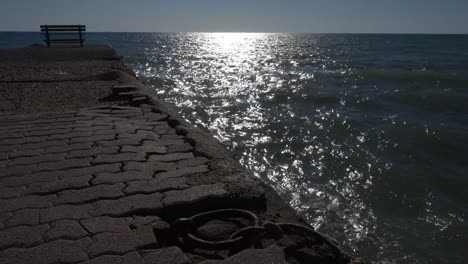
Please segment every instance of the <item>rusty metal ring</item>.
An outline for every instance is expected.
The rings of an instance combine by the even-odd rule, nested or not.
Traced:
[[[182,218],[176,221],[176,225],[180,235],[181,235],[190,242],[204,248],[217,249],[221,249],[230,248],[241,244],[247,237],[241,236],[235,237],[231,236],[230,239],[217,241],[211,241],[199,238],[195,235],[196,233],[197,225],[204,219],[211,219],[222,216],[226,216],[239,215],[246,216],[253,224],[252,226],[248,226],[237,231],[233,235],[238,233],[242,230],[247,230],[254,227],[262,229],[264,228],[260,226],[260,221],[256,215],[249,211],[240,209],[221,209],[219,210],[211,211],[198,214],[193,216],[189,218]]]
[[[253,226],[257,226],[261,224],[257,216],[253,213],[247,210],[239,209],[218,209],[220,210],[216,210],[197,214],[189,218],[190,219],[196,222],[201,219],[208,217],[212,218],[215,216],[222,216],[235,214],[239,214],[245,216],[247,216],[253,222]]]

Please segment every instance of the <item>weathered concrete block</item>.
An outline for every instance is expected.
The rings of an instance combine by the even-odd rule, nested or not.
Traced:
[[[51,202],[56,197],[53,195],[42,196],[30,195],[32,196],[28,196],[17,198],[5,200],[0,200],[0,212],[13,211],[29,208],[45,208],[50,206]]]
[[[193,147],[189,144],[187,143],[182,144],[170,145],[169,146],[167,152],[170,153],[178,153],[189,152],[193,151]]]
[[[191,153],[170,153],[172,154],[156,155],[151,155],[149,159],[150,161],[154,161],[169,162],[183,160],[189,159],[193,159],[194,157],[195,156]]]
[[[22,225],[30,226],[33,225],[37,225],[40,223],[39,220],[39,215],[40,209],[23,209],[25,210],[20,210],[13,213],[10,219],[8,219],[5,223],[5,227],[10,227]]]
[[[122,256],[117,256],[107,255],[99,257],[96,258],[82,263],[83,264],[145,264],[142,257],[136,252],[132,252]]]
[[[152,193],[165,191],[170,190],[179,189],[183,189],[188,188],[185,178],[173,178],[169,179],[163,179],[161,180],[155,179],[148,181],[141,181],[129,182],[127,188],[123,191],[127,194],[144,193]]]
[[[145,161],[146,157],[145,153],[120,153],[118,154],[109,154],[111,155],[105,154],[99,155],[93,160],[93,164],[114,163],[118,162],[131,161]]]
[[[217,184],[195,186],[191,188],[183,190],[177,190],[165,192],[165,197],[162,202],[165,207],[168,207],[183,204],[188,204],[197,202],[204,199],[211,198],[222,198],[227,196],[228,192],[224,189],[224,185],[221,183],[215,183]]]
[[[89,167],[71,169],[64,171],[64,173],[63,178],[81,176],[90,175],[100,173],[112,173],[120,171],[121,165],[120,163],[114,163],[112,164],[105,164],[89,166]]]
[[[110,185],[101,185],[89,187],[84,189],[76,190],[68,190],[60,192],[57,196],[57,199],[53,202],[56,204],[74,204],[92,201],[99,199],[112,198],[116,198],[124,196],[123,190],[126,186],[122,183],[118,184]]]
[[[145,171],[128,171],[116,173],[104,173],[98,174],[92,182],[93,185],[108,183],[115,183],[131,181],[140,180],[149,180],[153,178],[154,172],[149,170]]]
[[[176,164],[177,168],[192,167],[194,167],[206,164],[209,162],[209,159],[200,156],[198,157],[193,158],[195,159],[184,160],[178,161]]]
[[[41,264],[64,263],[77,263],[88,259],[87,248],[91,245],[92,241],[90,238],[83,238],[83,239],[76,241],[59,240],[44,244],[31,248],[24,249],[20,248],[13,248],[0,251],[0,263],[5,264]]]
[[[116,145],[112,147],[96,147],[89,149],[83,150],[79,150],[71,151],[67,156],[67,158],[82,158],[94,156],[102,154],[115,154],[119,153],[119,149]]]
[[[31,164],[35,164],[44,162],[48,162],[55,161],[55,162],[59,161],[64,160],[66,154],[62,153],[58,154],[47,154],[38,156],[30,157],[21,157],[13,159],[12,159],[8,162],[8,166],[27,165]]]
[[[146,264],[162,263],[173,264],[190,264],[191,262],[185,255],[180,248],[173,246],[174,247],[163,248],[155,250],[146,250],[141,252],[144,260]]]
[[[100,134],[102,135],[89,136],[83,137],[79,137],[71,138],[70,140],[70,144],[82,143],[91,142],[102,141],[107,140],[111,140],[115,139],[115,135],[113,134]]]
[[[96,218],[84,219],[79,222],[85,227],[85,229],[89,232],[93,234],[101,233],[105,232],[112,233],[122,233],[131,231],[129,226],[132,221],[132,218],[126,217],[119,218],[109,217],[94,217]]]
[[[81,159],[70,159],[58,162],[48,162],[40,163],[35,167],[32,168],[32,171],[52,171],[63,170],[72,168],[87,167],[92,165],[90,164],[92,160],[91,158],[83,158]]]
[[[137,212],[151,212],[155,213],[159,212],[162,208],[161,200],[163,195],[159,193],[146,195],[140,194],[124,197],[116,200],[104,200],[98,201],[93,203],[94,210],[93,211],[93,215],[96,216],[108,215],[109,216],[117,216],[126,215]]]
[[[174,163],[168,163],[156,161],[151,161],[147,162],[126,162],[123,169],[126,171],[136,170],[141,171],[146,171],[161,172],[175,170],[176,168],[176,164]]]
[[[6,230],[0,231],[0,250],[11,247],[30,247],[42,243],[43,239],[43,235],[50,229],[47,225],[41,225],[37,226],[30,227],[22,226],[11,228]]]
[[[156,179],[175,178],[183,176],[198,173],[202,173],[210,171],[206,165],[199,165],[201,166],[192,167],[188,167],[177,169],[172,171],[157,173],[155,176]]]
[[[78,221],[72,220],[60,220],[62,221],[55,222],[51,224],[51,228],[45,235],[45,239],[50,241],[51,240],[61,239],[70,240],[76,240],[80,238],[86,237],[88,234],[81,226]]]
[[[40,223],[47,223],[60,220],[67,219],[82,219],[91,217],[92,206],[88,204],[83,205],[79,205],[75,206],[71,205],[65,205],[57,206],[40,210]]]
[[[32,183],[26,191],[27,194],[42,194],[55,193],[64,190],[69,189],[84,188],[89,186],[89,182],[92,178],[92,176],[89,175],[85,176],[81,176],[69,178],[53,181]]]
[[[152,228],[148,227],[143,227],[135,229],[129,232],[121,233],[104,233],[93,236],[93,244],[90,246],[89,251],[90,256],[93,257],[104,254],[116,254],[121,255],[130,251],[135,250],[140,247],[145,246],[153,245],[157,246],[157,241]]]
[[[25,193],[27,187],[21,186],[18,187],[0,187],[0,199],[6,199],[18,197]]]
[[[167,153],[167,147],[163,146],[152,146],[148,144],[144,144],[140,146],[123,146],[121,151],[124,152],[132,152],[139,153],[143,152],[153,154],[163,154]]]

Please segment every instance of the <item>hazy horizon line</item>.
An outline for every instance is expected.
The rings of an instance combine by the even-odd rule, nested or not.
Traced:
[[[343,35],[348,34],[356,34],[379,35],[386,35],[384,34],[393,35],[468,35],[468,33],[433,33],[411,32],[292,32],[276,32],[244,31],[246,32],[240,31],[85,31],[88,33],[226,33],[247,34],[251,33],[252,34],[339,34]],[[0,32],[12,32],[35,33],[40,33],[39,29],[36,31],[26,30],[0,30]]]

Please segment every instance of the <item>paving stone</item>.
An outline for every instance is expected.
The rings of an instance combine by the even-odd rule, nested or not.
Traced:
[[[83,158],[79,159],[71,159],[58,162],[49,162],[39,163],[35,168],[34,166],[33,171],[48,171],[61,170],[73,168],[84,167],[90,166],[90,162],[92,161],[92,158]]]
[[[170,247],[154,250],[146,250],[142,252],[143,259],[145,264],[154,264],[158,263],[171,264],[190,264],[191,262],[182,251],[179,247],[174,246]]]
[[[55,135],[66,134],[70,132],[72,130],[65,128],[61,129],[52,129],[46,130],[32,131],[24,133],[25,136],[42,136]]]
[[[159,140],[159,135],[153,132],[149,131],[137,131],[137,133],[119,133],[117,136],[118,139],[139,139],[140,141],[145,140]]]
[[[113,126],[111,125],[95,125],[93,126],[81,127],[73,128],[73,131],[76,132],[83,132],[87,131],[94,132],[102,130],[112,130],[113,128]]]
[[[209,170],[207,166],[205,165],[199,165],[201,166],[192,167],[188,167],[177,169],[172,171],[164,172],[157,173],[155,176],[156,179],[173,178],[175,178],[187,175],[198,173],[208,172]]]
[[[133,152],[140,153],[142,152],[154,154],[163,154],[167,153],[167,147],[163,146],[153,146],[144,143],[143,145],[139,146],[122,146],[121,152]]]
[[[183,143],[185,144],[169,145],[167,152],[170,153],[177,153],[177,152],[181,153],[185,152],[189,152],[193,151],[193,147],[189,144],[187,143]]]
[[[5,199],[18,197],[24,193],[26,189],[24,186],[20,186],[22,187],[6,187],[0,188],[0,199]]]
[[[90,157],[95,156],[101,154],[115,154],[119,153],[119,147],[115,146],[116,147],[95,147],[90,149],[84,150],[79,150],[71,151],[67,156],[67,158],[79,158]]]
[[[114,173],[103,173],[96,175],[95,179],[91,180],[93,185],[109,183],[115,183],[132,181],[139,180],[149,180],[153,178],[154,173],[155,172],[147,170],[149,171],[129,171]]]
[[[52,140],[44,142],[34,143],[32,143],[17,145],[17,149],[22,150],[23,150],[44,149],[49,147],[66,145],[68,142],[67,138],[63,140]]]
[[[146,157],[145,153],[121,153],[117,154],[112,154],[110,155],[106,154],[98,155],[93,161],[94,164],[112,163],[128,161],[145,161]]]
[[[47,223],[65,219],[76,220],[80,219],[89,218],[91,214],[93,207],[89,204],[82,205],[64,205],[52,207],[40,210],[40,223]]]
[[[176,134],[170,135],[172,134],[165,134],[167,135],[162,135],[161,138],[162,141],[167,140],[175,140],[182,139],[183,141],[184,137],[185,136],[181,136]]]
[[[58,240],[44,244],[31,248],[24,249],[18,248],[11,248],[0,252],[0,263],[5,264],[43,264],[66,263],[75,263],[87,260],[88,256],[86,252],[88,247],[91,245],[92,241],[90,238],[84,238],[78,241]]]
[[[10,212],[0,212],[0,230],[4,228],[5,228],[5,223],[12,217],[12,213]]]
[[[109,173],[118,172],[121,170],[121,164],[119,163],[112,163],[114,164],[109,164],[95,165],[88,167],[71,169],[64,171],[64,177],[73,177],[87,175],[91,175],[105,172]]]
[[[176,164],[177,168],[192,167],[193,167],[205,164],[209,162],[209,159],[199,156],[193,159],[185,160],[178,161]]]
[[[149,114],[146,114],[145,117],[149,121],[160,121],[167,120],[169,116],[165,114],[153,113]]]
[[[129,196],[124,197],[116,200],[101,200],[93,203],[93,216],[101,216],[105,215],[110,216],[119,216],[133,214],[131,213],[145,212],[158,213],[162,208],[161,200],[163,195],[159,193],[153,194],[140,194]]]
[[[194,203],[207,198],[221,198],[227,196],[228,192],[224,189],[224,185],[221,183],[215,183],[217,184],[205,185],[201,185],[195,186],[191,188],[183,190],[177,190],[165,192],[165,197],[162,201],[165,207],[168,206],[172,206],[181,204],[185,204]]]
[[[117,256],[107,255],[95,258],[95,259],[81,263],[82,264],[145,264],[142,257],[136,252],[132,252],[122,256]]]
[[[151,141],[147,141],[143,143],[148,143],[153,145],[156,146],[165,146],[176,145],[180,145],[186,143],[186,141],[181,139],[176,139],[178,140],[165,140]]]
[[[84,219],[80,221],[80,222],[89,233],[96,234],[105,232],[112,233],[118,233],[129,232],[130,228],[129,226],[132,221],[132,218],[126,217],[116,218],[103,216],[105,217],[97,217],[88,219]]]
[[[154,161],[169,162],[183,160],[189,159],[193,159],[194,157],[192,153],[170,153],[172,154],[156,155],[151,155],[149,159],[150,161]]]
[[[155,216],[140,216],[136,215],[138,216],[133,216],[133,220],[131,222],[131,228],[136,228],[150,225],[156,222],[158,222],[162,221],[159,217]]]
[[[81,137],[71,138],[70,140],[70,144],[80,143],[91,142],[101,141],[108,140],[113,140],[115,139],[115,135],[113,134],[103,134],[101,135],[89,136],[85,137]]]
[[[200,264],[243,264],[247,263],[264,264],[287,264],[283,250],[275,245],[274,245],[264,249],[247,249],[236,254],[232,256],[225,260],[209,260],[201,262]]]
[[[16,166],[14,167],[4,168],[0,170],[0,178],[8,176],[26,175],[31,173],[31,166]]]
[[[16,227],[0,231],[0,249],[4,249],[10,247],[30,247],[38,244],[43,241],[43,236],[50,228],[46,225],[40,225],[31,227],[22,226]]]
[[[9,166],[25,165],[46,162],[55,161],[53,162],[64,160],[66,154],[47,154],[38,156],[30,157],[22,157],[11,159],[9,160],[8,165]]]
[[[12,152],[8,153],[8,157],[11,159],[19,157],[28,157],[40,155],[42,152],[42,150],[38,149],[30,149],[26,150],[16,150]]]
[[[8,155],[7,153],[0,153],[0,161],[2,161],[7,160],[9,156]]]
[[[152,193],[165,191],[170,190],[179,189],[183,189],[188,188],[185,178],[173,178],[171,179],[166,179],[158,180],[156,179],[148,181],[141,181],[129,182],[127,185],[129,186],[123,191],[127,194],[144,193]]]
[[[176,164],[174,163],[168,163],[156,161],[153,161],[149,162],[126,162],[124,166],[124,171],[136,170],[143,171],[148,171],[161,172],[175,170],[176,168]]]
[[[68,139],[78,137],[90,137],[92,134],[92,132],[88,131],[78,131],[76,132],[65,133],[57,134],[52,134],[48,137],[50,140],[61,139]]]
[[[157,245],[157,241],[152,228],[148,227],[143,227],[135,229],[129,232],[121,233],[104,233],[93,236],[94,243],[90,246],[89,251],[89,256],[94,257],[105,254],[117,254],[121,255],[130,251],[132,251],[144,246]]]
[[[38,209],[22,209],[24,210],[19,210],[14,212],[11,217],[6,221],[5,222],[5,226],[8,227],[12,227],[22,225],[30,226],[34,225],[38,225],[40,223],[39,218],[39,214],[40,210]]]
[[[40,196],[34,195],[30,195],[32,196],[28,196],[11,199],[5,200],[0,200],[0,212],[10,211],[14,211],[22,209],[44,208],[49,207],[51,202],[55,197],[55,195]]]
[[[10,186],[21,186],[33,183],[42,182],[48,182],[52,181],[57,180],[60,173],[54,172],[48,172],[46,173],[37,173],[24,176],[14,176],[10,177],[0,178],[0,185],[5,187]]]
[[[141,143],[141,139],[139,138],[126,138],[124,139],[113,140],[107,141],[100,141],[96,142],[97,145],[102,146],[113,146],[132,145],[140,145]]]
[[[73,189],[84,188],[90,186],[89,182],[92,178],[92,176],[88,175],[86,176],[81,176],[69,178],[48,182],[39,182],[30,184],[29,189],[25,192],[28,194],[42,194],[55,193],[64,190],[69,189]]]
[[[44,149],[43,153],[65,153],[70,151],[79,150],[85,150],[90,148],[93,146],[93,142],[87,142],[83,143],[80,143],[68,145],[64,145],[51,147]]]
[[[100,185],[78,190],[68,190],[61,192],[57,195],[57,199],[53,202],[56,204],[75,204],[87,202],[92,201],[99,199],[114,198],[123,197],[123,190],[125,187],[125,185],[121,183],[120,184],[108,185]]]
[[[74,220],[62,220],[50,224],[51,228],[45,235],[45,239],[48,241],[60,239],[71,240],[76,240],[87,236],[88,234],[83,228],[78,221]]]

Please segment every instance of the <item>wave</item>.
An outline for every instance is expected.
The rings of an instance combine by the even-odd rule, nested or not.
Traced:
[[[396,71],[374,70],[357,70],[352,72],[353,75],[371,78],[376,78],[394,81],[408,82],[409,81],[434,82],[447,82],[455,84],[468,84],[468,79],[464,76],[459,75],[455,74],[450,74],[432,71]]]
[[[427,71],[423,70],[417,71],[406,71],[384,70],[327,70],[325,71],[321,71],[315,72],[316,76],[324,76],[340,78],[347,77],[357,77],[369,79],[382,79],[387,81],[404,82],[416,81],[419,82],[444,82],[454,84],[468,84],[468,73],[463,75],[459,74],[452,74],[433,71]]]

